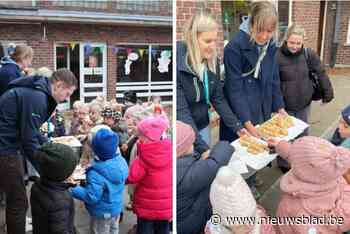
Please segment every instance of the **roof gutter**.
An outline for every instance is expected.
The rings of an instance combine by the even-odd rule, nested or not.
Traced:
[[[40,9],[35,11],[31,10],[18,10],[0,9],[0,20],[13,21],[29,21],[46,22],[69,23],[76,23],[99,24],[104,24],[129,25],[149,27],[149,26],[172,27],[172,16],[158,16],[136,15],[125,15],[118,14],[99,12],[89,12],[67,11],[49,10],[45,10]]]

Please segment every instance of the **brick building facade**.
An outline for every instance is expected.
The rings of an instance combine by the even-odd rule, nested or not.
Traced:
[[[340,67],[350,67],[350,1],[298,1],[294,0],[284,1],[271,0],[276,4],[279,14],[279,21],[280,28],[279,39],[283,38],[283,33],[291,22],[300,24],[306,31],[305,45],[316,50],[326,65]],[[244,1],[210,1],[206,0],[196,1],[177,0],[177,40],[182,39],[182,27],[185,23],[193,14],[197,10],[201,8],[209,8],[213,14],[215,14],[220,25],[219,49],[222,53],[223,47],[223,41],[231,39],[232,35],[225,32],[225,14],[228,13],[227,19],[231,22],[237,18],[234,14],[238,12],[237,8],[238,2],[244,10]],[[239,24],[235,23],[231,31],[237,31]],[[235,11],[228,9],[236,7]],[[333,42],[336,34],[336,43]],[[335,22],[338,17],[338,23]]]
[[[106,95],[108,99],[122,96],[123,91],[133,89],[137,91],[139,97],[145,99],[152,93],[166,96],[165,98],[170,102],[172,94],[172,63],[168,62],[167,70],[160,73],[157,69],[158,61],[164,54],[171,59],[172,37],[172,1],[138,1],[131,3],[124,2],[120,5],[113,1],[106,2],[94,1],[43,1],[16,2],[1,2],[0,7],[0,42],[5,45],[11,42],[18,44],[24,43],[32,47],[35,54],[32,66],[36,68],[44,66],[54,69],[62,67],[67,67],[73,71],[79,80],[80,88],[72,97],[71,103],[78,99],[88,102],[97,95]],[[132,53],[134,60],[128,60]],[[129,62],[128,69],[125,65]]]

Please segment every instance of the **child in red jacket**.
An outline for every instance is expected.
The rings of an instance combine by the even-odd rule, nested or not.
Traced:
[[[169,234],[169,222],[172,218],[172,144],[170,139],[163,136],[168,126],[168,122],[161,116],[159,117],[149,117],[141,121],[137,126],[139,140],[137,143],[137,156],[131,164],[129,171],[129,175],[127,183],[136,184],[135,189],[133,205],[133,210],[137,217],[137,234],[146,233],[154,233],[156,229],[159,234]]]

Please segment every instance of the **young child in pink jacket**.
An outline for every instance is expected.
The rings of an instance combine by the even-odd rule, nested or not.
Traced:
[[[340,234],[350,229],[350,187],[342,176],[350,167],[350,150],[341,147],[337,147],[325,140],[317,137],[307,136],[296,140],[293,144],[283,141],[275,144],[277,153],[291,164],[291,169],[287,174],[283,176],[280,182],[280,186],[282,193],[281,200],[277,212],[277,217],[307,217],[311,216],[320,218],[324,221],[324,217],[333,217],[330,221],[331,225],[322,225],[313,218],[312,223],[309,222],[305,225],[279,225],[279,233],[288,234],[302,234],[306,233],[329,234]],[[336,220],[340,223],[335,224]]]
[[[210,200],[213,210],[213,214],[219,215],[221,219],[221,223],[218,225],[212,225],[209,220],[205,233],[208,234],[276,234],[273,226],[264,221],[260,222],[258,220],[262,218],[266,218],[267,215],[263,207],[258,206],[247,184],[239,173],[235,172],[230,166],[225,166],[220,168],[211,186],[210,193]],[[227,221],[227,218],[233,218],[235,217],[240,217],[248,219],[253,222],[251,223],[247,222],[246,224],[238,223],[234,224],[230,221]],[[253,221],[255,218],[255,225]]]
[[[161,116],[159,117],[149,117],[138,123],[137,128],[139,139],[137,143],[137,156],[132,162],[129,171],[128,183],[135,184],[135,188],[133,204],[133,210],[137,217],[137,234],[146,233],[154,233],[154,229],[160,234],[169,234],[169,222],[172,218],[172,147],[171,140],[163,136],[168,127],[168,122]]]

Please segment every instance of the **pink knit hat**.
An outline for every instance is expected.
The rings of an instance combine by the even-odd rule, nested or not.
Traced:
[[[350,151],[344,148],[335,146],[329,142],[321,138],[310,136],[304,137],[297,140],[292,144],[282,141],[277,145],[276,150],[279,155],[289,161],[291,165],[291,173],[300,180],[307,183],[318,184],[325,184],[329,182],[334,181],[343,175],[350,167]]]
[[[191,126],[180,121],[176,121],[176,148],[177,154],[176,152],[177,157],[183,156],[190,148],[193,144],[195,140],[195,135],[194,131]]]
[[[138,123],[137,127],[139,134],[144,136],[149,139],[153,141],[158,141],[160,140],[163,133],[167,130],[168,126],[168,124],[165,119],[159,116],[160,117],[149,117],[145,119]]]

